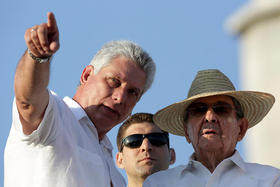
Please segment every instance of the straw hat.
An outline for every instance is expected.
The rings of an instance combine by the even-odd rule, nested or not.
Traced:
[[[230,80],[221,72],[218,70],[209,69],[211,70],[207,70],[199,71],[193,81],[190,89],[187,98],[182,101],[173,104],[162,109],[155,114],[153,119],[158,126],[162,129],[176,135],[184,136],[184,129],[183,124],[185,112],[187,108],[191,103],[197,99],[210,96],[221,95],[225,95],[230,96],[236,98],[240,102],[244,115],[247,119],[249,123],[249,129],[261,121],[266,115],[274,104],[275,100],[274,96],[270,94],[261,92],[249,91],[236,91],[234,86]]]

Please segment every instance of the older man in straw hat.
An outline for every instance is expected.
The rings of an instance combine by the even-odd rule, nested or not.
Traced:
[[[176,135],[185,136],[188,142],[192,144],[194,151],[187,165],[183,165],[164,171],[159,172],[152,175],[145,181],[143,187],[156,186],[166,187],[175,186],[193,186],[197,187],[204,186],[235,186],[257,186],[261,187],[268,186],[280,186],[280,170],[269,166],[244,162],[237,150],[235,149],[237,142],[241,141],[245,135],[248,128],[252,127],[261,121],[270,110],[275,100],[271,94],[261,92],[247,91],[236,91],[232,83],[223,73],[218,70],[206,70],[199,71],[190,88],[188,98],[182,101],[171,105],[157,112],[154,118],[155,123],[164,130]]]

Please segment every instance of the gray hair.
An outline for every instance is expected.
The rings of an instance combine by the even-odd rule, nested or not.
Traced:
[[[129,59],[135,63],[138,64],[141,69],[145,72],[146,76],[146,81],[145,86],[143,92],[144,93],[150,88],[154,79],[155,72],[156,68],[156,66],[153,60],[146,51],[143,50],[140,46],[135,43],[131,41],[123,40],[119,40],[117,41],[113,41],[109,42],[102,46],[103,47],[99,50],[90,63],[90,65],[94,66],[94,73],[98,73],[102,68],[111,63],[114,58],[121,56],[123,56]]]

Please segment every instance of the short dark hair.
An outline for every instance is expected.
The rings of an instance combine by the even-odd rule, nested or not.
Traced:
[[[132,125],[136,123],[148,122],[158,127],[154,122],[153,119],[153,114],[147,113],[135,113],[135,114],[131,116],[124,122],[123,123],[120,127],[118,131],[117,137],[116,142],[117,140],[117,146],[119,151],[120,151],[121,143],[123,138],[124,138],[123,136],[126,130]],[[168,135],[168,132],[161,130],[164,133]],[[169,149],[169,144],[168,147]]]
[[[241,105],[239,101],[235,98],[231,96],[229,96],[232,100],[233,102],[234,108],[235,106],[236,116],[238,120],[244,118],[244,113]],[[184,117],[184,122],[187,122],[188,116],[188,108],[187,106]]]

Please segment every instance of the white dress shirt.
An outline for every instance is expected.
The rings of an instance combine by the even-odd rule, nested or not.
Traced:
[[[49,102],[42,121],[37,129],[30,136],[23,133],[17,108],[14,101],[13,108],[13,120],[11,130],[7,142],[4,159],[5,165],[4,183],[5,187],[111,187],[111,183],[116,187],[126,187],[125,181],[116,168],[112,156],[112,146],[106,135],[99,143],[97,130],[80,105],[70,98],[66,96],[63,101],[52,92],[50,92]]]
[[[204,165],[199,162],[194,160],[192,155],[187,166],[183,165],[170,169],[163,171],[158,172],[152,175],[144,182],[143,187],[280,187],[280,170],[269,166],[252,163],[247,163],[243,161],[243,160],[237,151],[235,151],[234,155],[222,161],[216,168],[212,174]]]

